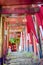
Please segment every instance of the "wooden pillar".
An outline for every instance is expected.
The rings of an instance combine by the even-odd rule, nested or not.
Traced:
[[[9,25],[8,27],[9,23],[7,21],[7,51],[9,47]]]
[[[0,59],[1,65],[3,65],[3,47],[4,35],[4,23],[2,19],[2,15],[0,18]]]
[[[40,31],[37,20],[35,15],[33,15],[34,22],[36,25],[36,29],[37,27],[36,31],[38,36],[39,46],[40,50],[39,48],[40,58],[42,58],[42,52],[41,41],[40,35]]]

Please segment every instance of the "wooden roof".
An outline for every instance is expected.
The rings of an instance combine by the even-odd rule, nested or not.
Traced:
[[[43,0],[0,0],[0,5],[16,5],[27,4],[32,4],[39,3],[43,3]]]

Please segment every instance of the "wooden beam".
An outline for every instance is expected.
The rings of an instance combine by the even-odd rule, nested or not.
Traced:
[[[23,7],[24,6],[18,7],[16,7],[12,6],[14,7],[11,6],[9,7],[2,7],[2,12],[0,12],[0,13],[5,14],[16,14],[20,15],[27,14],[33,14],[39,12],[40,12],[40,8],[37,6],[38,7],[34,6],[36,7],[29,6],[31,7],[27,6]]]

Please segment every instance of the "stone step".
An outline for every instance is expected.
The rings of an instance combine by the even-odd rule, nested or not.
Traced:
[[[11,63],[7,65],[34,65],[31,63],[27,63],[25,62],[21,63],[23,62],[20,62],[16,63]]]

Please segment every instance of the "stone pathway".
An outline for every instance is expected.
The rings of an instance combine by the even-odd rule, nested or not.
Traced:
[[[7,57],[6,65],[38,65],[39,62],[34,60],[29,56],[27,56],[29,55],[23,52],[11,52]]]
[[[39,65],[43,65],[43,58],[41,60],[40,58],[40,62]]]

